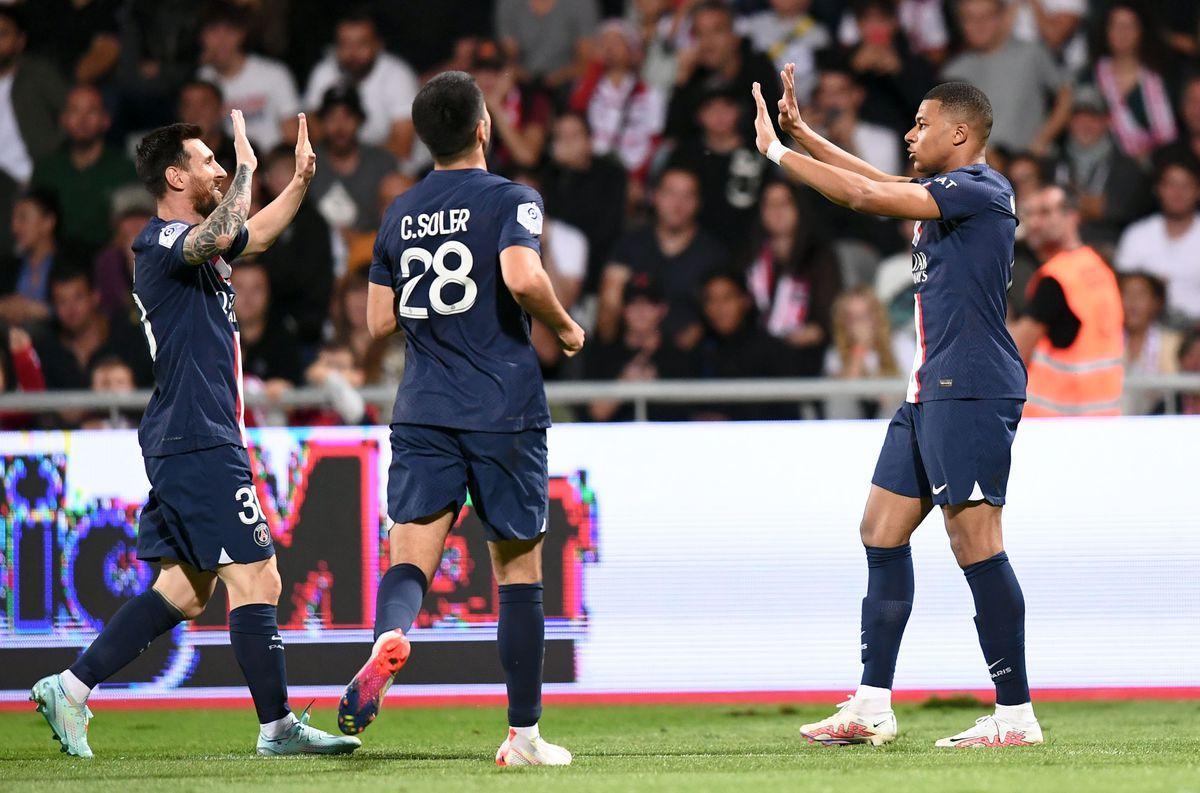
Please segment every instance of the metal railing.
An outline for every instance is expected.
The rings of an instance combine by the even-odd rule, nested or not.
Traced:
[[[826,378],[678,380],[636,382],[612,381],[579,381],[548,383],[546,389],[550,405],[573,406],[608,400],[634,404],[635,421],[646,421],[650,404],[744,403],[788,402],[803,403],[831,398],[903,398],[908,382],[901,378],[849,380]],[[146,390],[122,394],[86,391],[15,392],[0,395],[0,413],[50,413],[64,411],[108,411],[115,417],[120,410],[144,410],[152,392]],[[1131,376],[1125,379],[1126,393],[1162,395],[1168,413],[1174,412],[1174,395],[1191,392],[1200,393],[1200,373]],[[275,401],[261,393],[246,394],[247,407],[318,408],[331,406],[328,391],[318,388],[300,388],[285,393]],[[395,398],[395,384],[364,387],[360,392],[365,401],[388,412]]]

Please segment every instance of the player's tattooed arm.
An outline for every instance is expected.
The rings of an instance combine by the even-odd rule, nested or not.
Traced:
[[[246,223],[251,203],[250,193],[252,170],[248,165],[239,164],[220,204],[204,221],[192,228],[183,244],[183,257],[189,264],[198,265],[228,250],[241,232]]]

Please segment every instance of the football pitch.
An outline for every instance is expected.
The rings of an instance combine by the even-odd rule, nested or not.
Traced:
[[[252,755],[256,730],[252,710],[106,710],[101,703],[89,734],[96,759],[87,762],[60,754],[46,724],[32,711],[0,713],[0,791],[122,791],[371,791],[634,791],[765,790],[902,793],[907,791],[1090,792],[1200,791],[1200,702],[1095,702],[1044,704],[1037,707],[1048,744],[1024,750],[934,750],[934,739],[962,730],[984,711],[976,704],[950,701],[898,707],[902,736],[888,747],[825,748],[802,743],[796,731],[803,720],[828,714],[828,708],[764,706],[558,706],[548,708],[542,723],[545,736],[574,750],[576,763],[570,768],[501,769],[494,766],[492,756],[503,735],[502,708],[389,709],[365,734],[364,747],[349,758],[257,758]],[[314,725],[329,729],[335,724],[330,710],[314,711]]]

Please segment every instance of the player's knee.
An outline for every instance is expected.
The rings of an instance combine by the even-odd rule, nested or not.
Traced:
[[[255,585],[255,593],[257,601],[265,603],[276,604],[280,598],[282,587],[278,570],[272,566],[263,569],[256,578]]]
[[[160,590],[156,590],[165,602],[177,611],[183,621],[189,621],[197,618],[205,611],[210,593],[198,592],[166,594]]]
[[[864,519],[859,526],[860,538],[864,546],[871,547],[895,547],[905,544],[908,538],[883,523]]]

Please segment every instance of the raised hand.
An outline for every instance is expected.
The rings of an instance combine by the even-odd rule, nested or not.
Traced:
[[[246,133],[245,121],[242,112],[235,108],[231,113],[231,117],[234,135],[234,144],[237,162],[238,166],[245,165],[252,171],[257,168],[257,159]]]
[[[761,85],[755,81],[752,86],[752,94],[756,103],[755,131],[756,135],[755,142],[760,153],[766,154],[772,142],[778,141],[774,126],[761,92]]]
[[[795,92],[795,63],[788,63],[780,73],[783,89],[783,96],[778,102],[778,123],[781,129],[795,139],[799,139],[805,125],[799,110]]]
[[[309,138],[305,113],[299,113],[298,118],[299,124],[297,142],[295,152],[296,161],[295,170],[295,177],[308,184],[315,174],[316,166],[316,157]]]

